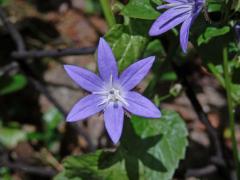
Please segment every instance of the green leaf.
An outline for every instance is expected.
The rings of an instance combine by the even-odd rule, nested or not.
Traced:
[[[215,65],[211,63],[210,64],[209,62],[208,67],[215,77],[224,88],[225,86],[225,82],[223,76],[223,69],[222,65]]]
[[[129,129],[124,135],[122,140],[123,140],[121,147],[123,147],[126,157],[131,156],[130,162],[134,164],[131,159],[138,161],[139,167],[138,175],[140,174],[141,179],[146,179],[153,180],[158,179],[165,180],[172,179],[175,170],[178,166],[179,160],[185,157],[185,152],[187,144],[187,130],[183,120],[181,118],[176,112],[163,110],[162,113],[163,113],[162,118],[158,119],[150,119],[142,118],[135,116],[131,119],[132,128],[130,124]],[[127,168],[128,175],[131,174],[131,170]],[[138,169],[134,167],[135,171]]]
[[[193,25],[191,29],[191,41],[196,49],[199,55],[203,61],[203,63],[207,65],[209,63],[218,64],[223,62],[223,58],[222,54],[224,47],[229,46],[230,42],[232,42],[236,41],[235,33],[233,28],[230,28],[230,30],[228,33],[228,26],[220,27],[209,27],[209,25],[206,21],[203,16],[199,16],[198,21],[196,21]],[[210,31],[207,30],[210,28]],[[198,45],[201,44],[200,46]]]
[[[126,26],[118,24],[118,25],[113,26],[108,33],[107,33],[105,37],[108,42],[109,42],[111,47],[118,62],[119,67],[120,71],[121,71],[131,64],[139,58],[141,57],[146,46],[148,40],[146,37],[139,35],[133,35],[131,34]]]
[[[63,121],[63,117],[61,113],[55,108],[51,108],[50,110],[43,114],[43,122],[44,122],[43,126],[44,126],[43,132],[31,132],[27,134],[27,135],[28,140],[35,141],[44,141],[49,150],[53,147],[56,142],[59,142],[61,135],[57,130],[57,128],[62,121]]]
[[[72,156],[68,158],[64,161],[64,165],[65,171],[63,172],[68,179],[77,178],[85,180],[86,179],[98,180],[103,179],[103,180],[108,179],[112,179],[117,180],[126,179],[126,173],[124,170],[124,166],[120,165],[123,163],[117,163],[111,166],[112,167],[105,168],[105,165],[108,165],[108,163],[114,163],[114,158],[119,159],[117,155],[115,158],[115,154],[107,151],[103,151],[99,150],[94,153],[86,154],[88,155],[76,156]],[[57,178],[54,180],[59,180],[57,175]]]
[[[221,28],[211,27],[206,28],[204,33],[199,36],[198,40],[198,44],[199,46],[203,44],[207,44],[212,38],[220,36],[225,34],[229,32],[230,31],[230,27],[229,26],[225,26]]]
[[[155,3],[156,5],[160,5],[165,1],[161,0],[151,0],[151,2]]]
[[[9,169],[5,167],[0,167],[0,179],[3,180],[12,180],[11,173]]]
[[[213,4],[209,4],[208,9],[209,14],[211,12],[216,12],[220,11],[222,6],[220,5],[222,4],[216,3],[211,3]]]
[[[61,122],[63,120],[63,116],[62,115],[56,108],[53,108],[51,109],[47,112],[44,114],[43,119],[45,123],[45,130],[47,131],[51,131],[57,128],[57,127]]]
[[[3,127],[0,127],[0,143],[7,147],[8,148],[12,148],[16,146],[19,142],[24,141],[27,139],[26,133],[23,131],[19,129]]]
[[[22,89],[26,86],[27,82],[26,78],[24,78],[26,77],[20,74],[15,75],[10,77],[1,76],[0,79],[0,95],[4,95],[12,93]]]
[[[146,57],[150,56],[155,55],[159,57],[163,57],[167,55],[166,54],[164,50],[163,46],[160,40],[156,39],[148,43],[148,44],[146,48],[144,53],[144,57]]]
[[[4,5],[8,4],[11,0],[0,0],[0,5]]]
[[[62,115],[56,108],[53,108],[46,112],[43,117],[44,123],[44,136],[41,137],[42,133],[32,134],[32,137],[33,139],[35,134],[35,138],[43,138],[44,141],[47,145],[49,150],[53,150],[54,148],[55,143],[59,142],[61,135],[57,130],[58,125],[62,122],[64,117]]]
[[[64,170],[62,173],[55,177],[55,180],[64,180],[76,178],[80,179],[105,180],[121,180],[136,179],[145,180],[143,179],[153,180],[157,179],[166,180],[172,179],[175,170],[178,166],[180,159],[184,158],[187,144],[187,130],[183,121],[176,112],[162,110],[163,115],[161,119],[147,119],[134,116],[130,121],[126,119],[124,126],[124,130],[120,145],[116,151],[104,151],[100,150],[94,153],[80,156],[72,156],[67,158],[64,162]]]
[[[125,6],[121,12],[124,15],[129,17],[136,18],[152,20],[156,19],[156,18],[161,14],[154,9],[157,7],[153,7],[153,6],[150,0],[130,0],[128,4]]]
[[[175,72],[171,71],[169,71],[164,73],[160,76],[160,80],[163,81],[173,81],[177,80],[177,76]]]
[[[101,11],[101,7],[99,1],[91,0],[85,0],[84,3],[84,11],[87,13],[93,14],[97,12],[100,12]]]

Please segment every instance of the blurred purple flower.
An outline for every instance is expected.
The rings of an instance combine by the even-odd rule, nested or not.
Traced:
[[[160,15],[160,16],[153,24],[149,32],[150,37],[151,36],[157,36],[162,34],[178,25],[182,23],[182,24],[180,32],[180,42],[183,52],[186,53],[187,49],[189,35],[189,31],[192,24],[201,11],[205,2],[204,0],[163,0],[168,3],[170,4],[168,4],[162,5],[157,7],[157,9],[168,9],[167,11]]]
[[[240,43],[240,22],[235,25],[235,29],[237,37],[238,42]]]
[[[148,57],[133,64],[129,67],[118,77],[118,69],[116,61],[111,49],[105,40],[101,37],[98,48],[98,68],[100,76],[80,67],[69,65],[65,65],[64,67],[69,76],[81,87],[91,93],[91,94],[83,98],[78,102],[76,103],[67,117],[67,122],[73,122],[78,120],[82,120],[98,112],[103,111],[104,113],[104,118],[105,126],[110,137],[115,144],[119,141],[122,132],[124,116],[124,108],[131,113],[137,115],[150,118],[160,118],[161,114],[157,107],[149,100],[138,93],[131,90],[147,75],[154,61],[155,57]]]

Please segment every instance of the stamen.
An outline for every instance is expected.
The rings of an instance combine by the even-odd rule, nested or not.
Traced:
[[[123,98],[121,96],[117,95],[118,100],[127,106],[128,106],[128,105],[127,101]]]
[[[113,85],[113,77],[111,73],[110,78],[110,84],[112,88]]]
[[[101,106],[109,102],[107,101],[109,100],[104,100],[100,103],[96,105],[99,106]]]
[[[103,96],[103,100],[102,102],[97,105],[100,106],[101,106],[105,104],[107,105],[108,104],[111,102],[118,104],[120,102],[127,106],[128,106],[128,104],[126,100],[121,96],[121,92],[118,88],[114,87],[113,77],[111,74],[110,79],[110,80],[109,84],[106,84],[106,86],[103,91],[95,92],[93,92],[93,94],[97,94],[98,95]]]
[[[98,92],[92,92],[92,94],[101,95],[107,95],[108,93],[108,91],[100,91]]]

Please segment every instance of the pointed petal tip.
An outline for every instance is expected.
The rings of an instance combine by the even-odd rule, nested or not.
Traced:
[[[74,65],[70,65],[66,64],[64,65],[63,66],[64,70],[67,72],[71,70],[72,67],[73,69]]]
[[[155,28],[150,28],[149,33],[148,31],[149,36],[153,37],[156,36],[161,35],[157,33],[154,29]]]
[[[180,40],[180,43],[182,51],[185,55],[186,53],[187,55],[188,43],[187,41],[187,44],[186,44]]]
[[[153,62],[157,59],[156,58],[155,56],[151,56],[147,58],[145,59],[147,59],[153,63],[155,63]]]
[[[186,45],[182,45],[181,43],[181,48],[183,53],[186,54],[187,54],[187,46]]]
[[[67,115],[66,120],[67,122],[72,123],[70,122],[75,122],[79,120],[80,120],[82,119],[78,119],[74,118],[72,113],[71,112]]]
[[[141,62],[144,63],[146,62],[148,64],[153,64],[156,58],[155,56],[150,56],[148,57],[147,57],[136,62],[137,63]]]
[[[122,132],[120,135],[117,135],[114,133],[113,132],[111,133],[108,132],[109,137],[114,144],[114,145],[118,144],[118,143],[120,140]]]
[[[110,137],[112,141],[114,144],[114,145],[118,144],[120,138],[116,139]]]
[[[63,65],[63,68],[69,76],[70,72],[71,74],[71,69],[72,65]]]
[[[64,64],[63,67],[65,70],[69,68],[68,67],[71,65]]]
[[[187,54],[187,50],[186,49],[182,49],[184,54]]]
[[[154,118],[158,119],[161,118],[162,115],[159,109],[156,107],[155,112],[152,112],[154,113],[150,116],[148,117],[150,118]]]
[[[161,111],[159,109],[157,116],[157,118],[161,118],[162,116]]]
[[[107,42],[104,37],[100,37],[99,40],[99,44],[105,43],[106,45],[107,43]]]
[[[107,44],[106,40],[102,37],[99,38],[98,50],[98,52],[101,47],[102,47],[106,44]]]
[[[70,122],[74,122],[74,118],[73,120],[69,115],[66,117],[66,121],[72,123]]]
[[[151,69],[152,64],[155,62],[156,57],[154,56],[152,56],[145,58],[139,61],[146,62],[146,66],[148,63]]]

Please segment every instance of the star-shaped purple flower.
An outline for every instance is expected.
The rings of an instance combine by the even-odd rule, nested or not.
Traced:
[[[187,49],[189,35],[189,31],[192,24],[201,11],[204,5],[205,1],[203,0],[163,0],[168,3],[170,4],[168,4],[162,5],[156,8],[159,9],[168,9],[167,11],[160,15],[160,16],[153,24],[149,32],[150,37],[151,36],[157,36],[162,34],[178,25],[182,23],[182,24],[180,32],[180,42],[183,52],[186,53]]]
[[[133,114],[149,118],[160,118],[161,114],[158,108],[149,100],[138,93],[131,90],[147,75],[154,61],[155,57],[148,57],[129,66],[119,77],[117,63],[110,47],[105,40],[101,37],[98,48],[98,64],[99,76],[83,68],[71,65],[65,65],[64,67],[69,76],[81,87],[92,93],[78,101],[67,116],[67,122],[73,122],[79,120],[83,120],[92,115],[101,111],[104,111],[104,118],[105,126],[110,137],[115,144],[119,141],[123,129],[124,111],[125,110]]]

